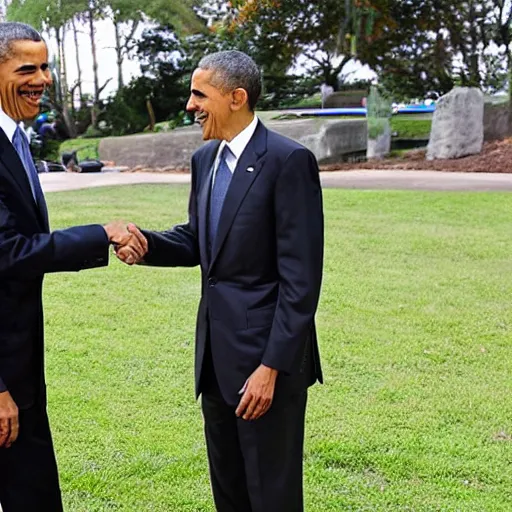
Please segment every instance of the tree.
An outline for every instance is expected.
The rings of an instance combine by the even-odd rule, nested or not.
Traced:
[[[495,0],[495,7],[493,12],[494,30],[494,40],[502,49],[502,54],[504,54],[507,66],[509,101],[509,132],[512,132],[512,47],[512,2],[509,0]]]
[[[196,59],[200,56],[190,47],[200,43],[194,40],[188,42],[181,40],[176,34],[172,28],[167,26],[154,28],[145,30],[136,47],[136,54],[141,64],[142,76],[136,77],[127,85],[123,89],[119,89],[114,97],[110,99],[102,116],[113,134],[117,135],[141,131],[150,124],[148,116],[148,101],[156,122],[160,122],[176,116],[183,112],[189,93],[189,83],[191,73],[197,63]],[[194,59],[189,57],[195,55]]]
[[[181,34],[195,33],[204,30],[204,26],[196,16],[189,0],[172,2],[160,0],[149,0],[142,4],[139,0],[106,0],[107,15],[113,22],[115,33],[115,46],[118,70],[118,88],[124,87],[124,81],[122,68],[124,60],[135,48],[136,42],[134,37],[139,26],[144,19],[153,19],[160,23],[172,25],[176,33]]]
[[[377,20],[379,12],[371,1],[363,0],[263,0],[256,2],[249,0],[236,0],[232,2],[234,13],[231,32],[241,32],[260,60],[274,67],[278,64],[285,72],[300,56],[302,65],[310,69],[310,73],[337,90],[339,85],[339,78],[347,63],[354,58],[358,39],[361,34],[366,34],[372,30]],[[376,2],[378,6],[386,2]]]
[[[482,1],[468,0],[382,0],[378,6],[376,2],[371,2],[380,14],[376,28],[369,36],[360,38],[356,56],[374,69],[393,92],[406,97],[423,97],[429,94],[444,94],[456,84],[486,88],[487,84],[494,83],[499,75],[499,63],[488,56],[492,41],[494,0]]]
[[[57,73],[56,102],[54,106],[61,113],[68,132],[71,137],[76,136],[76,131],[70,111],[71,103],[68,87],[66,57],[64,47],[68,26],[73,18],[83,6],[83,0],[12,0],[7,10],[7,16],[9,20],[28,23],[37,28],[48,33],[49,37],[54,37],[56,41],[58,54],[55,63]]]

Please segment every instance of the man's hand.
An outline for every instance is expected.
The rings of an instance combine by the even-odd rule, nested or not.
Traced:
[[[17,439],[19,430],[18,413],[18,408],[16,404],[13,400],[9,392],[5,391],[0,393],[0,448],[9,448]]]
[[[116,254],[120,260],[127,264],[132,265],[141,261],[148,250],[148,244],[146,239],[135,225],[130,223],[128,224],[121,222],[112,222],[104,226],[104,228],[110,242],[114,244],[115,248]]]
[[[246,420],[256,420],[265,414],[269,409],[272,403],[274,394],[275,384],[278,373],[278,371],[263,365],[260,365],[247,380],[241,391],[243,395],[236,410],[236,415]]]

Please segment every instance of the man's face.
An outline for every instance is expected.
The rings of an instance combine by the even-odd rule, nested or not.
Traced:
[[[11,43],[11,54],[5,61],[0,63],[0,105],[7,115],[17,122],[35,118],[39,113],[42,96],[45,90],[52,82],[48,64],[48,54],[46,44],[42,42],[36,42],[28,40],[22,40]]]
[[[213,74],[213,70],[204,70],[199,68],[194,71],[191,82],[191,94],[186,107],[187,111],[191,112],[195,112],[195,117],[202,127],[203,135],[203,140],[220,139],[228,139],[231,115],[233,114],[231,107],[233,99],[232,92],[223,92],[219,89],[211,84],[211,79]]]

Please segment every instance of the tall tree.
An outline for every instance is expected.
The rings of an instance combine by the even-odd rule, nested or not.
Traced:
[[[71,96],[72,104],[74,104],[74,92],[75,88],[78,88],[80,105],[83,106],[82,102],[84,97],[82,83],[82,69],[81,64],[80,51],[78,41],[78,33],[77,20],[75,15],[71,21],[74,42],[75,52],[75,61],[77,69],[77,80],[75,84],[71,90]]]
[[[232,4],[235,12],[231,26],[233,32],[239,31],[262,60],[272,66],[281,65],[281,69],[286,69],[300,57],[302,65],[308,67],[325,83],[337,89],[339,76],[348,62],[354,58],[357,39],[360,33],[365,33],[372,28],[377,18],[378,10],[366,0],[263,0],[256,2],[249,0],[234,0]]]
[[[61,113],[68,132],[71,137],[76,136],[76,129],[70,111],[71,104],[68,86],[66,59],[64,48],[65,39],[69,24],[78,11],[82,6],[82,0],[12,0],[7,11],[7,16],[9,20],[26,22],[37,28],[46,32],[51,37],[55,38],[57,49],[56,70],[58,78],[56,90],[58,101],[55,106]]]
[[[381,16],[378,30],[374,30],[369,37],[361,38],[357,51],[358,57],[373,68],[385,82],[392,87],[393,92],[407,96],[423,96],[429,93],[444,94],[456,84],[485,88],[489,82],[489,76],[497,77],[496,60],[488,58],[493,32],[492,16],[495,0],[388,0],[385,12],[386,16]]]
[[[495,0],[495,8],[493,12],[494,29],[494,41],[503,48],[503,52],[507,65],[508,82],[509,104],[509,133],[512,133],[512,46],[512,1],[508,0]]]
[[[123,66],[124,60],[135,48],[136,44],[135,35],[142,21],[146,19],[151,19],[163,24],[172,25],[176,33],[181,35],[203,31],[205,27],[199,20],[194,11],[190,0],[183,0],[179,2],[172,2],[161,0],[148,0],[143,4],[138,0],[106,0],[106,14],[113,22],[115,34],[115,48],[117,60],[118,76],[118,88],[124,87]]]

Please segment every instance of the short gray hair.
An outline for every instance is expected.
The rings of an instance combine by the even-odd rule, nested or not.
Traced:
[[[0,63],[3,62],[12,56],[12,43],[16,41],[27,40],[37,42],[44,41],[39,32],[32,27],[24,23],[12,22],[0,22]]]
[[[243,52],[233,50],[213,53],[202,58],[197,67],[204,70],[213,70],[213,85],[218,88],[230,91],[241,88],[247,92],[249,108],[253,111],[261,92],[261,74],[259,69],[253,59]]]

